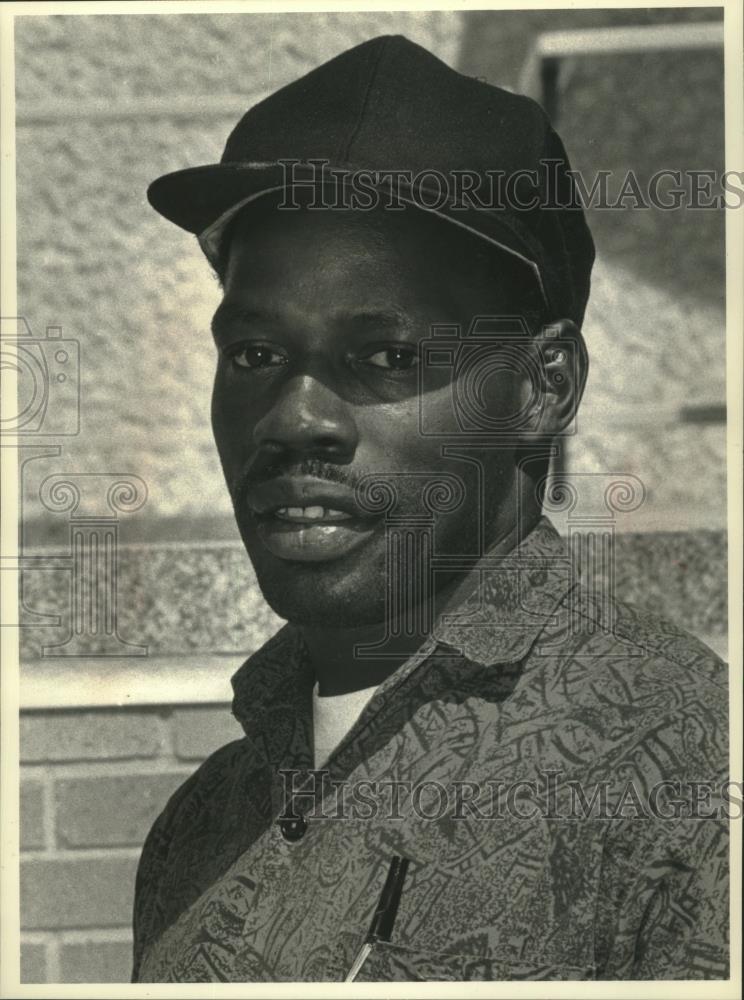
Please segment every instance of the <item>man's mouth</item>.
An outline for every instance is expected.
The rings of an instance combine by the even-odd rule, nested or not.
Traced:
[[[353,519],[352,515],[343,511],[321,506],[309,506],[305,507],[278,507],[275,511],[271,512],[273,516],[281,520],[296,524],[317,523],[334,523],[340,521]]]
[[[263,483],[248,491],[247,500],[255,522],[257,535],[266,548],[276,557],[288,561],[321,562],[340,558],[359,546],[376,531],[380,522],[380,517],[371,517],[358,506],[353,489],[345,485],[305,476],[283,476]]]

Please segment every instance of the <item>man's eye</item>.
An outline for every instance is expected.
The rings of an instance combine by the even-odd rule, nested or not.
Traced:
[[[363,358],[364,363],[387,370],[398,371],[407,371],[417,366],[419,359],[418,351],[415,347],[401,346],[391,346],[379,350]]]
[[[230,360],[238,367],[252,370],[271,367],[275,367],[287,364],[287,357],[282,353],[266,345],[249,344],[243,345],[230,353]]]

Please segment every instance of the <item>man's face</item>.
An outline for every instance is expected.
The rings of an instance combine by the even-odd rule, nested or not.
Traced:
[[[515,456],[510,448],[471,452],[471,459],[442,456],[442,438],[420,434],[420,407],[425,406],[428,427],[452,425],[452,368],[427,371],[426,392],[419,394],[419,346],[435,324],[460,324],[465,331],[476,313],[508,310],[508,289],[500,288],[497,266],[489,282],[474,279],[467,255],[469,238],[421,212],[277,211],[268,206],[242,218],[231,239],[224,297],[213,322],[219,357],[212,402],[213,429],[240,530],[264,596],[277,614],[298,624],[353,628],[384,620],[388,574],[403,565],[399,556],[388,565],[385,518],[361,506],[355,488],[368,473],[388,482],[396,497],[393,515],[406,520],[418,545],[426,530],[415,526],[422,516],[433,518],[436,554],[475,554],[482,543],[478,523],[483,514],[488,540],[507,534],[515,520]],[[444,474],[458,479],[463,488],[463,502],[452,512],[431,514],[425,502],[427,484]],[[513,413],[519,388],[512,374],[490,378],[484,389],[492,413]]]

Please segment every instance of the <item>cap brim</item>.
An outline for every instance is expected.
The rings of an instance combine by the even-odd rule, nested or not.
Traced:
[[[234,216],[254,200],[287,187],[286,169],[281,163],[252,163],[242,162],[206,165],[182,170],[161,176],[148,187],[147,196],[152,207],[169,221],[198,237],[202,250],[213,265],[217,262],[221,235],[225,227]],[[518,232],[504,219],[502,211],[449,205],[435,208],[429,207],[411,192],[405,194],[401,184],[399,198],[417,208],[435,215],[470,232],[522,261],[534,274],[545,302],[550,304],[542,278],[539,251],[527,234]]]
[[[199,235],[227,211],[253,193],[257,194],[283,183],[284,173],[282,166],[275,163],[248,164],[244,163],[229,164],[214,164],[185,169],[161,176],[151,183],[147,191],[148,201],[154,209],[170,221],[189,232]]]

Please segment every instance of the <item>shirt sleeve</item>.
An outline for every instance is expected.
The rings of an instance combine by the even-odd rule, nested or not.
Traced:
[[[132,982],[137,982],[145,948],[154,938],[162,922],[158,909],[159,888],[167,866],[171,835],[172,817],[184,800],[191,794],[197,775],[193,775],[177,790],[153,825],[145,841],[138,865],[135,883],[133,914],[133,959]]]
[[[145,955],[167,927],[219,876],[248,845],[261,827],[261,820],[266,811],[261,795],[268,794],[260,778],[261,772],[244,766],[252,760],[253,749],[244,738],[227,744],[211,755],[173,794],[148,834],[143,847],[136,876],[133,915],[133,964],[132,981],[137,982]]]

